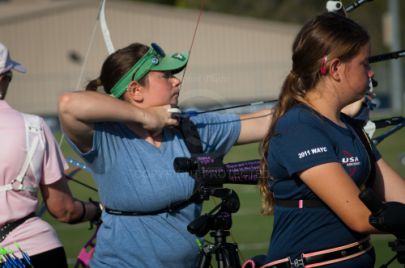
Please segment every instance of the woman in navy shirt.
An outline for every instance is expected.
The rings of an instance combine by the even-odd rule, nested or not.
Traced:
[[[369,242],[369,234],[380,232],[369,223],[370,212],[358,197],[361,190],[366,184],[371,186],[383,201],[397,201],[405,204],[405,181],[388,166],[373,146],[371,159],[364,145],[347,118],[340,113],[343,107],[362,98],[368,89],[369,81],[374,74],[369,65],[370,42],[368,33],[360,26],[348,18],[334,14],[323,14],[305,24],[298,34],[293,44],[292,69],[285,80],[268,134],[263,143],[262,173],[264,178],[261,183],[265,211],[274,213],[275,219],[272,236],[265,267],[373,267],[375,260],[374,250]],[[369,176],[370,162],[372,158],[376,168],[375,180],[367,182]]]

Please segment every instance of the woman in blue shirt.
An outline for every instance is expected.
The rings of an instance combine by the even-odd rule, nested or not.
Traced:
[[[201,213],[201,206],[192,202],[173,211],[165,210],[172,204],[186,200],[193,194],[195,182],[189,174],[175,172],[172,161],[177,157],[190,157],[190,153],[182,135],[174,126],[179,125],[179,119],[174,114],[173,106],[177,106],[181,82],[175,75],[184,69],[188,60],[188,53],[176,53],[168,56],[155,43],[149,47],[137,42],[113,53],[105,60],[99,78],[91,81],[87,87],[90,91],[67,93],[61,97],[59,105],[62,126],[73,147],[90,166],[98,187],[101,201],[106,208],[102,216],[102,224],[97,235],[97,244],[94,256],[90,263],[90,267],[195,267],[199,249],[195,236],[187,231],[187,225]],[[267,130],[261,126],[270,124],[269,109],[254,113],[240,116],[234,115],[202,114],[189,118],[194,122],[201,140],[203,152],[224,154],[229,151],[232,145],[262,140]],[[101,85],[107,94],[95,92]]]
[[[374,251],[369,242],[369,234],[380,232],[368,222],[370,212],[358,197],[365,184],[370,184],[383,201],[397,201],[405,204],[405,182],[381,157],[376,149],[372,147],[376,168],[375,181],[366,183],[371,166],[367,150],[347,118],[341,114],[342,108],[362,98],[368,89],[369,81],[374,74],[368,63],[370,48],[370,39],[368,33],[354,21],[342,16],[330,13],[318,16],[305,24],[298,34],[293,44],[292,69],[284,81],[278,104],[274,111],[272,123],[263,144],[262,174],[261,189],[264,199],[264,207],[266,212],[274,212],[275,221],[265,267],[373,267],[375,259]]]

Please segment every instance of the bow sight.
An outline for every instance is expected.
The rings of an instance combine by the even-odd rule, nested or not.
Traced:
[[[176,158],[174,161],[174,169],[178,172],[189,172],[191,176],[195,179],[198,186],[197,190],[200,196],[200,201],[207,200],[212,196],[220,198],[222,201],[209,212],[199,217],[190,223],[187,228],[190,233],[195,234],[200,237],[204,236],[210,231],[210,236],[214,238],[214,244],[206,244],[202,249],[197,267],[204,268],[210,267],[212,254],[215,253],[218,267],[241,267],[237,245],[233,243],[227,243],[226,237],[230,235],[229,231],[232,226],[232,213],[238,212],[240,205],[239,198],[235,191],[227,188],[223,188],[223,183],[240,184],[257,184],[259,176],[259,169],[260,165],[259,160],[224,164],[222,155],[200,155],[190,158]]]

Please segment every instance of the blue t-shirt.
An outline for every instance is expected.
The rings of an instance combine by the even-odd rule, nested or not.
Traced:
[[[76,147],[75,149],[88,164],[92,171],[97,184],[101,201],[106,207],[126,211],[152,211],[164,208],[177,201],[184,201],[193,193],[195,180],[187,173],[176,173],[173,167],[173,162],[176,157],[191,157],[181,134],[173,128],[165,128],[163,132],[163,140],[159,149],[137,136],[123,123],[98,123],[93,137],[93,148],[88,152],[83,154]],[[103,212],[102,219],[103,223],[98,231],[96,251],[90,263],[90,267],[194,267],[199,253],[199,249],[195,236],[187,231],[187,225],[201,213],[201,206],[194,203],[172,214],[164,213],[152,216],[115,216]],[[204,153],[216,152],[224,154],[228,152],[239,136],[240,130],[239,116],[232,115],[204,114],[190,118],[196,125],[201,138]]]
[[[369,163],[367,151],[352,127],[345,122],[347,128],[340,127],[331,121],[303,105],[297,105],[280,118],[276,125],[275,134],[271,139],[269,146],[268,163],[269,170],[274,179],[269,182],[270,189],[273,193],[275,199],[285,200],[318,199],[308,186],[298,177],[297,173],[321,164],[333,162],[341,163],[346,171],[357,185],[362,184],[369,171]],[[274,226],[267,260],[272,261],[288,257],[296,258],[302,253],[307,253],[340,246],[357,241],[365,237],[365,235],[351,231],[328,206],[316,208],[290,208],[275,206],[274,215]],[[371,267],[374,262],[373,252],[366,255],[365,263],[358,265],[338,263],[337,267]],[[378,151],[373,148],[376,159],[380,158]]]

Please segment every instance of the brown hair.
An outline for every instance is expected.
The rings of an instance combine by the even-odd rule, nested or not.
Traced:
[[[306,93],[315,87],[323,74],[327,73],[328,67],[327,59],[338,58],[344,62],[348,61],[357,55],[362,47],[368,44],[370,39],[368,33],[359,25],[353,21],[343,16],[331,12],[315,17],[304,25],[297,35],[293,44],[292,51],[292,69],[285,79],[281,89],[278,102],[272,117],[272,122],[268,132],[261,145],[261,176],[259,185],[262,196],[262,201],[263,214],[269,214],[272,212],[273,200],[273,195],[268,188],[268,180],[271,179],[268,169],[267,162],[268,151],[271,138],[275,133],[275,126],[279,118],[295,105],[301,103],[306,103],[305,99]],[[320,66],[325,67],[321,73]]]
[[[149,47],[145,45],[138,43],[133,43],[126,47],[118,50],[113,53],[107,57],[102,66],[101,72],[99,78],[89,81],[86,87],[86,90],[96,91],[98,87],[103,86],[104,90],[107,94],[111,94],[111,90],[124,74],[126,74],[144,54],[148,51]],[[146,81],[143,77],[139,83],[142,84]]]

